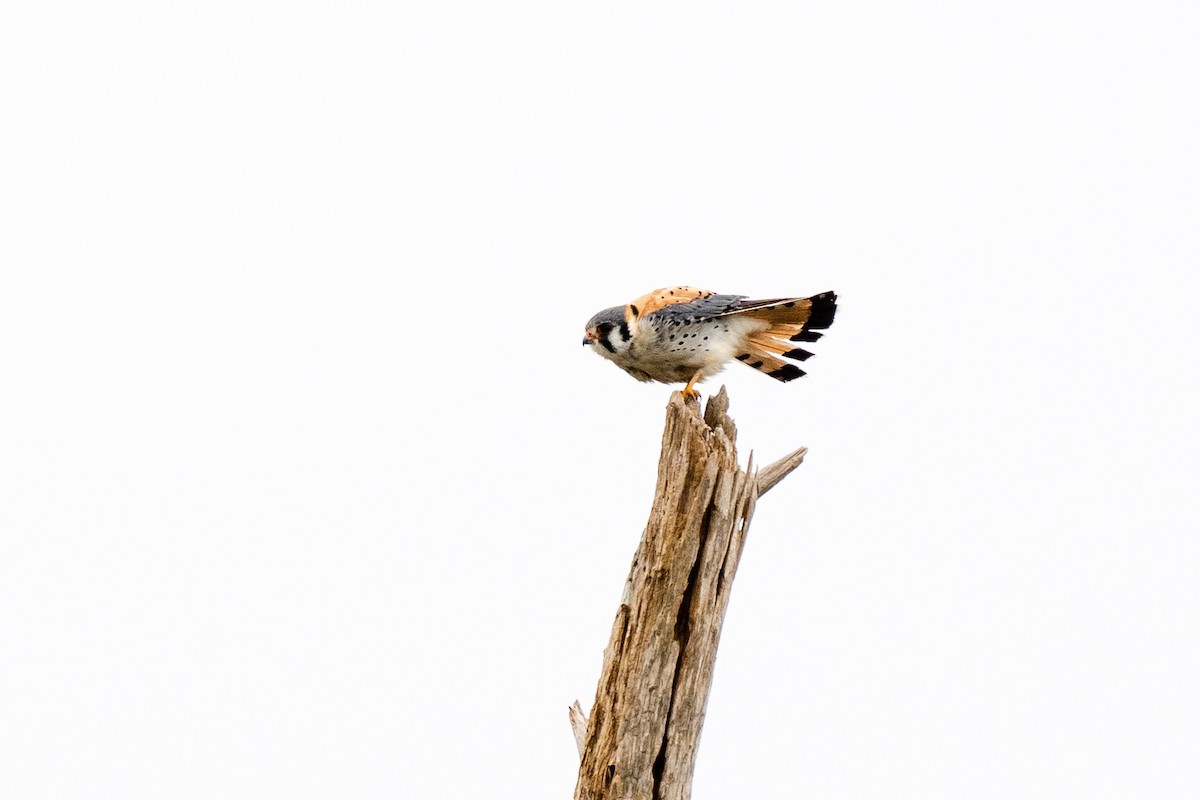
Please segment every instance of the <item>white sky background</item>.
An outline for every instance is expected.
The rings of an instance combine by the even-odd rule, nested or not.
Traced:
[[[638,384],[579,345],[592,312],[671,283],[760,297],[839,291],[842,311],[802,381],[782,386],[736,364],[702,391],[728,385],[743,452],[766,462],[806,443],[809,461],[760,503],[729,611],[696,774],[694,798],[1195,797],[1200,791],[1200,538],[1195,314],[1198,200],[1196,10],[1183,3],[700,3],[116,3],[28,3],[0,14],[0,790],[4,798],[569,798],[577,764],[565,708],[578,697],[590,708],[609,627],[650,500],[668,386]]]

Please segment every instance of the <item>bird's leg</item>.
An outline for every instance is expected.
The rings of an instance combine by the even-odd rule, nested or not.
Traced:
[[[682,391],[684,398],[694,398],[699,399],[700,393],[692,386],[700,379],[701,371],[697,371],[688,382]]]

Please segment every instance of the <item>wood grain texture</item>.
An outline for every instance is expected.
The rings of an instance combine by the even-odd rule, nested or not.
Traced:
[[[723,387],[700,415],[699,403],[673,392],[668,405],[653,506],[643,537],[635,554],[605,652],[598,689],[586,727],[575,800],[687,800],[723,622],[730,591],[759,494],[777,483],[803,461],[803,448],[768,467],[763,488],[751,463],[744,472],[737,463],[736,427],[727,414],[729,399]],[[580,724],[581,713],[572,715],[573,729]]]
[[[581,760],[584,754],[585,750],[587,724],[587,719],[578,700],[577,700],[568,708],[568,716],[576,742],[577,747]]]

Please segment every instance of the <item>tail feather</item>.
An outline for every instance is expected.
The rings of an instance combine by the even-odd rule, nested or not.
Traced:
[[[763,320],[772,324],[787,324],[799,326],[806,330],[829,328],[832,324],[837,308],[837,296],[835,292],[830,291],[806,298],[791,298],[751,301],[739,301],[737,305],[719,316],[744,315]]]
[[[813,353],[793,346],[788,336],[791,326],[773,326],[764,331],[750,335],[748,341],[753,345],[765,351],[798,361],[804,361],[811,357]]]
[[[751,367],[765,374],[782,382],[787,382],[807,374],[802,370],[793,364],[784,361],[768,352],[756,347],[751,347],[744,353],[738,354],[736,358]]]
[[[809,298],[786,299],[748,302],[726,314],[742,314],[769,323],[766,328],[748,337],[746,352],[737,355],[738,360],[778,380],[786,382],[805,375],[805,371],[781,359],[785,359],[804,362],[814,354],[807,350],[794,346],[794,342],[816,342],[823,335],[817,330],[831,327],[837,309],[835,292],[826,292]]]

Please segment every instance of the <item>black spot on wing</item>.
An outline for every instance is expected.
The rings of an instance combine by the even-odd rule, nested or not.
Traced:
[[[813,356],[813,353],[800,348],[796,348],[783,353],[782,355],[787,358],[799,361],[804,361]]]
[[[736,356],[737,359],[741,361],[745,361],[750,358],[750,354],[744,353]]]
[[[805,330],[792,336],[789,340],[795,342],[803,342],[812,343],[817,341],[823,336],[822,332]]]

